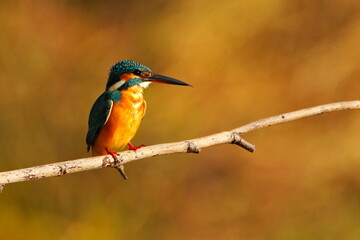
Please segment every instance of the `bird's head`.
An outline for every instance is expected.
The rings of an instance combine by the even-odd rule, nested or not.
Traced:
[[[192,86],[184,82],[161,75],[153,73],[148,67],[137,62],[129,60],[124,60],[126,61],[121,61],[117,63],[111,67],[109,76],[106,87],[106,90],[109,91],[120,90],[118,91],[124,90],[132,86],[139,85],[144,88],[145,88],[152,82],[164,83],[169,84],[179,85]]]

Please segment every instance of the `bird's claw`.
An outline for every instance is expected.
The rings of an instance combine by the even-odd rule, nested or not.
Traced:
[[[136,150],[141,148],[145,145],[135,146],[133,146],[130,142],[128,143],[129,149],[130,150]]]
[[[118,163],[120,162],[117,156],[119,156],[119,154],[115,152],[110,151],[106,146],[105,148],[106,152],[112,156],[116,165]],[[124,167],[123,165],[118,165],[120,166],[115,166],[115,167],[120,173],[125,180],[128,179],[127,175],[125,174]]]

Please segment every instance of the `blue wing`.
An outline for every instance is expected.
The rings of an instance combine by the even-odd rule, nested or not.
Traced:
[[[89,151],[91,146],[94,144],[95,140],[103,126],[105,125],[110,115],[113,104],[114,96],[113,92],[103,92],[105,93],[101,94],[95,102],[90,112],[88,123],[88,132],[86,137],[87,151]]]

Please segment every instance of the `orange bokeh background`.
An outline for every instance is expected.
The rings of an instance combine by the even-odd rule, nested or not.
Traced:
[[[133,143],[149,145],[189,139],[231,129],[261,118],[326,103],[359,99],[360,89],[360,2],[348,0],[288,1],[283,0],[225,1],[182,0],[178,1],[78,1],[1,1],[0,6],[0,148],[1,154],[0,171],[5,171],[88,156],[85,144],[88,114],[93,102],[104,89],[109,67],[120,60],[133,59],[148,66],[155,72],[191,83],[194,88],[152,84],[145,94],[148,105],[147,114]],[[0,239],[260,239],[360,239],[360,115],[358,111],[343,111],[299,120],[249,133],[244,137],[258,147],[253,155],[236,146],[224,145],[203,149],[200,155],[188,154],[170,155],[138,161],[125,165],[129,180],[124,182],[116,170],[106,169],[6,186],[0,198]]]

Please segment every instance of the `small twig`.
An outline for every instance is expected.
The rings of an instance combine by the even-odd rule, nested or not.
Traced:
[[[124,165],[119,165],[121,166],[115,167],[126,181],[128,178],[126,174],[124,169]]]
[[[254,152],[255,150],[255,145],[252,144],[248,142],[241,138],[239,133],[235,132],[232,133],[233,139],[232,144],[235,144],[244,148],[244,149],[249,151],[250,152]]]
[[[302,118],[321,114],[329,112],[350,109],[360,109],[360,100],[353,101],[333,103],[300,110],[262,119],[248,124],[232,130],[203,137],[189,140],[171,143],[155,145],[141,148],[135,151],[125,151],[118,153],[121,162],[115,160],[109,155],[87,158],[55,163],[0,173],[0,191],[3,189],[4,185],[17,182],[28,181],[43,178],[57,176],[84,171],[109,167],[115,167],[120,171],[122,165],[132,161],[162,155],[176,153],[199,153],[201,149],[212,146],[222,144],[236,144],[251,152],[255,150],[255,146],[247,142],[240,136],[251,131]],[[122,172],[125,179],[126,177],[125,173]]]

